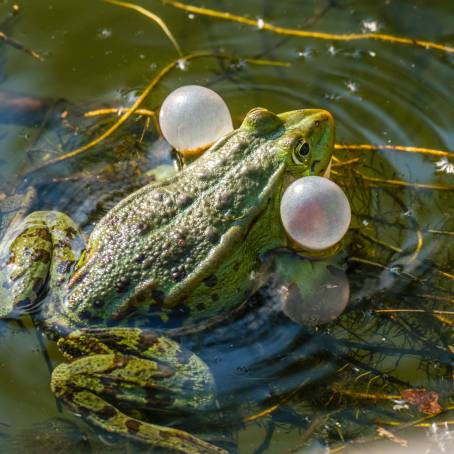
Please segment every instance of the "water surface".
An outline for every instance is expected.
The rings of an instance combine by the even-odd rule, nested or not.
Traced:
[[[301,326],[288,320],[280,311],[272,287],[253,297],[250,312],[208,336],[185,339],[213,368],[227,416],[225,423],[241,453],[282,453],[297,448],[302,452],[315,452],[375,434],[376,421],[409,421],[425,416],[411,407],[396,411],[394,401],[353,398],[334,390],[354,389],[358,392],[395,395],[403,388],[424,387],[438,392],[443,407],[452,406],[452,316],[437,317],[433,310],[452,311],[453,250],[454,210],[452,191],[421,189],[362,179],[366,177],[428,184],[453,185],[452,162],[444,158],[388,151],[336,152],[339,159],[361,158],[356,165],[337,168],[334,177],[344,187],[351,200],[354,214],[347,272],[351,287],[350,303],[345,313],[333,323],[319,327]],[[235,23],[188,14],[156,1],[137,2],[163,17],[186,53],[202,50],[227,53],[239,58],[234,62],[213,58],[193,60],[183,69],[175,69],[153,90],[144,107],[155,109],[171,90],[187,83],[210,86],[225,98],[237,126],[248,110],[259,105],[277,112],[307,107],[322,107],[332,112],[337,123],[337,143],[419,146],[447,150],[454,149],[453,120],[453,55],[411,46],[372,41],[339,42],[286,37]],[[159,29],[140,15],[109,4],[89,0],[21,1],[19,14],[11,16],[13,2],[1,2],[0,15],[5,33],[45,56],[43,63],[4,43],[0,49],[1,91],[45,99],[59,114],[65,110],[76,113],[107,105],[129,105],[152,77],[178,54]],[[171,162],[171,155],[151,128],[143,137],[144,120],[136,120],[86,157],[46,169],[37,176],[40,197],[36,209],[61,209],[73,216],[86,233],[112,204],[147,179],[144,173],[158,164]],[[431,40],[453,46],[454,11],[450,1],[394,0],[375,2],[351,1],[208,1],[202,5],[284,26],[333,33],[358,33],[372,31]],[[50,354],[52,366],[61,361],[54,344],[45,340],[28,319],[23,324],[0,324],[0,443],[12,452],[9,437],[56,416],[75,421],[83,432],[93,433],[85,424],[57,405],[49,390],[49,372],[43,351]],[[39,121],[30,128],[6,118],[0,128],[0,193],[6,195],[23,182],[23,174],[35,164],[74,148],[83,138],[75,138],[57,121]],[[452,435],[447,428],[432,426],[431,450],[448,446]],[[289,68],[245,63],[245,58],[260,58],[289,62]],[[238,421],[280,403],[280,408],[255,422],[238,425]],[[424,430],[401,433],[415,453]],[[417,313],[380,313],[375,311],[388,308],[421,310]],[[96,437],[91,442],[93,451],[107,449]],[[87,122],[75,114],[73,124],[86,128]],[[29,432],[18,436],[19,444],[32,437]],[[437,420],[453,419],[447,412]]]

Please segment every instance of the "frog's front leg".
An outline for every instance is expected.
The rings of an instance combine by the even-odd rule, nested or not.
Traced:
[[[0,318],[15,316],[26,310],[33,309],[48,286],[56,292],[66,280],[70,270],[78,258],[83,247],[83,240],[76,224],[65,214],[54,211],[40,211],[32,213],[18,222],[11,225],[0,243]]]
[[[214,381],[206,364],[194,354],[169,338],[136,328],[98,328],[76,331],[58,341],[59,347],[72,362],[60,365],[53,371],[51,385],[53,392],[76,412],[82,414],[89,422],[103,430],[155,446],[186,453],[226,454],[226,451],[180,430],[148,423],[127,415],[116,406],[138,410],[156,410],[175,415],[200,413],[214,408]]]

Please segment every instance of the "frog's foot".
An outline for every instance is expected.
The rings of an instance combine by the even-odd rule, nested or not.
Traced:
[[[103,430],[155,446],[186,453],[226,454],[226,451],[178,429],[168,428],[139,420],[120,411],[116,406],[137,412],[155,409],[166,413],[187,414],[214,409],[214,384],[212,376],[206,364],[194,354],[168,338],[135,328],[101,328],[76,331],[65,338],[60,339],[58,344],[63,353],[73,361],[68,364],[61,364],[53,372],[51,385],[53,392],[76,412],[82,414],[90,423]]]
[[[77,259],[83,244],[82,239],[77,227],[69,217],[62,213],[50,211],[43,211],[33,213],[21,220],[11,225],[0,243],[0,318],[15,316],[26,310],[33,309],[47,286],[57,291],[65,281],[71,267]]]

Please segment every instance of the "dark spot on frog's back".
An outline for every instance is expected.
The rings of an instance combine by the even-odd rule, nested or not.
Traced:
[[[150,195],[151,199],[155,200],[156,201],[162,201],[164,198],[164,194],[160,192],[155,191]]]
[[[142,253],[140,254],[139,255],[135,257],[134,261],[139,264],[143,263],[145,259],[146,255]]]
[[[216,293],[212,293],[210,296],[210,297],[213,302],[217,302],[219,299],[219,295]]]
[[[41,238],[46,240],[50,240],[50,235],[49,231],[45,228],[37,228],[30,231],[30,232],[26,234],[27,237],[32,238]]]
[[[177,197],[176,202],[176,203],[179,208],[185,208],[189,206],[192,203],[193,199],[190,195],[186,194],[181,194]]]
[[[209,276],[203,281],[206,286],[209,287],[214,287],[217,285],[218,281],[217,276],[214,274],[213,274]]]
[[[137,223],[136,227],[138,235],[144,235],[148,233],[151,229],[152,228],[150,224],[146,222],[142,221],[138,223]]]
[[[93,306],[95,309],[99,309],[103,307],[104,305],[104,301],[102,300],[97,300],[93,302]]]
[[[38,249],[33,252],[32,259],[35,262],[49,263],[51,258],[50,252],[44,249]]]
[[[82,320],[86,320],[90,319],[92,315],[90,311],[88,310],[84,310],[79,313],[79,318]]]
[[[130,283],[130,279],[127,277],[121,277],[117,282],[115,286],[115,288],[118,293],[122,293],[126,292],[129,288]]]
[[[192,356],[192,353],[184,347],[180,346],[180,349],[177,351],[176,356],[176,357],[180,364],[187,364]]]
[[[234,197],[232,193],[224,191],[224,192],[219,193],[215,198],[215,205],[217,209],[223,209],[232,205]]]
[[[78,234],[78,233],[73,227],[69,227],[65,230],[66,236],[70,239],[71,239],[75,238]]]
[[[158,436],[163,439],[167,439],[171,437],[172,436],[171,433],[170,433],[162,430],[158,431]],[[185,438],[184,431],[183,434],[182,433],[181,438]]]
[[[117,412],[114,407],[110,406],[111,405],[107,405],[105,406],[99,410],[97,410],[95,411],[96,415],[105,420],[109,419],[113,417],[117,414]]]
[[[165,294],[163,291],[157,289],[153,289],[151,293],[152,297],[157,303],[162,304],[165,300],[166,295]]]
[[[6,261],[6,265],[10,265],[15,263],[16,259],[16,255],[14,253],[10,253]],[[4,262],[2,262],[1,264],[0,262],[0,266],[4,266]]]
[[[139,431],[142,424],[141,422],[133,419],[128,419],[125,424],[130,434],[135,434]]]
[[[146,388],[145,390],[146,400],[149,406],[158,407],[162,409],[173,406],[175,399],[167,394],[164,393],[158,389],[154,389]]]
[[[219,238],[219,234],[218,230],[214,227],[213,226],[209,226],[205,231],[206,238],[212,243],[216,243],[217,242]]]
[[[139,345],[142,351],[146,350],[156,344],[158,337],[155,333],[149,331],[147,332],[143,331],[140,333],[139,340]]]

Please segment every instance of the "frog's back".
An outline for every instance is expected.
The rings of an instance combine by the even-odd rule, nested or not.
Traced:
[[[171,179],[144,187],[121,202],[102,219],[93,231],[80,265],[68,283],[68,295],[62,303],[63,312],[71,325],[117,323],[135,315],[159,314],[163,307],[180,309],[183,313],[185,307],[181,303],[231,255],[233,246],[240,244],[269,199],[271,184],[281,175],[282,167],[268,142],[262,138],[239,130],[206,153],[203,157]]]

